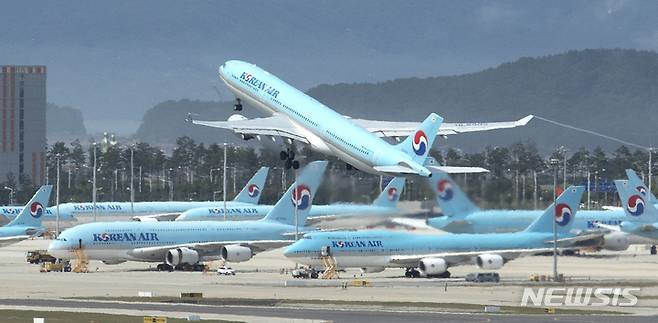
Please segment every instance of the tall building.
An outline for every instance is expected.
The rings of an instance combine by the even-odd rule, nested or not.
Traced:
[[[46,119],[46,66],[0,66],[0,106],[1,112],[0,119],[0,183],[6,182],[12,176],[19,185],[29,182],[39,186],[45,182]]]

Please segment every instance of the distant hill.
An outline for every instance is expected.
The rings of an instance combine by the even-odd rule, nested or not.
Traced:
[[[47,139],[50,144],[58,141],[62,141],[68,143],[78,139],[83,142],[87,137],[87,132],[84,124],[82,112],[78,109],[67,106],[59,106],[52,103],[48,103],[46,108],[47,130]]]
[[[644,145],[658,143],[655,127],[658,122],[658,54],[654,52],[619,49],[592,49],[534,58],[527,57],[476,73],[454,76],[397,79],[380,83],[321,85],[309,90],[309,94],[340,112],[354,117],[384,120],[420,121],[431,112],[438,112],[448,122],[461,122],[514,120],[529,114],[536,114],[551,119],[604,133]],[[487,145],[507,145],[515,141],[532,139],[544,153],[562,145],[571,148],[601,146],[607,149],[615,149],[620,144],[534,120],[525,128],[452,136],[440,143],[444,147],[450,146],[470,151],[480,149]],[[176,136],[188,135],[205,142],[216,140],[228,132],[202,128],[192,129],[180,121],[188,111],[199,113],[202,119],[226,119],[232,112],[230,102],[220,103],[208,102],[178,101],[159,104],[147,113],[137,135],[151,142],[172,142]],[[247,107],[244,111],[255,114],[254,108]]]

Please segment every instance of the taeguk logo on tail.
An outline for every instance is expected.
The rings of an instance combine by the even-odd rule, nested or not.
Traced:
[[[293,205],[297,207],[298,210],[305,210],[310,206],[311,202],[311,190],[307,186],[302,184],[297,186],[292,193],[292,201]]]
[[[389,188],[387,192],[388,198],[391,201],[393,201],[397,199],[398,197],[398,190],[395,188]]]
[[[441,200],[447,201],[451,199],[452,199],[453,195],[454,195],[452,187],[452,185],[449,180],[445,179],[441,179],[437,184],[438,196]]]
[[[631,215],[636,216],[640,216],[644,211],[645,206],[644,203],[645,203],[642,197],[638,195],[632,195],[628,200],[627,206],[627,210]]]
[[[571,209],[567,204],[561,203],[556,206],[555,211],[555,220],[558,225],[562,226],[566,226],[570,222],[573,213]]]
[[[412,143],[412,147],[414,152],[419,156],[423,156],[427,150],[428,146],[428,140],[426,135],[422,130],[418,130],[415,134]]]
[[[248,186],[248,195],[251,197],[257,197],[259,194],[259,188],[256,184],[252,184]]]
[[[30,215],[35,218],[39,218],[43,215],[44,209],[41,203],[37,202],[33,202],[30,206],[29,212],[30,210]]]

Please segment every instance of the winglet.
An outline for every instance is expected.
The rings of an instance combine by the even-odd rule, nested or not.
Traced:
[[[534,114],[533,116],[532,114],[525,117],[514,122],[515,126],[524,126],[534,118]]]
[[[261,167],[243,188],[240,192],[234,199],[235,202],[240,202],[254,204],[258,204],[260,198],[262,194],[261,193],[264,187],[269,170],[269,167]]]
[[[21,226],[41,227],[41,218],[46,212],[53,185],[44,185],[38,190],[14,220],[5,226]]]

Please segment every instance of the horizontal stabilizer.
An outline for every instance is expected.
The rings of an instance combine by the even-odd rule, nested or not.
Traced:
[[[471,167],[449,166],[428,166],[427,168],[431,170],[438,170],[450,174],[470,174],[485,173],[489,173],[489,170],[481,167]]]
[[[414,174],[418,175],[419,173],[416,171],[410,168],[403,166],[397,165],[394,165],[390,166],[377,166],[373,167],[376,171],[389,174],[400,174],[405,175]]]

